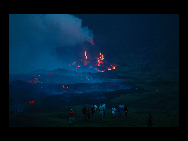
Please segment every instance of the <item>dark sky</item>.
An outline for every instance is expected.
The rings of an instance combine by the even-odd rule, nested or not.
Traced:
[[[172,47],[168,44],[175,44],[177,47],[179,43],[179,15],[169,14],[92,14],[94,15],[88,14],[83,15],[81,14],[77,14],[75,15],[83,20],[83,25],[88,27],[93,30],[95,38],[94,37],[94,42],[98,43],[101,47],[101,50],[106,50],[107,47],[110,51],[108,52],[113,54],[112,50],[116,52],[123,50],[128,51],[132,51],[136,52],[136,50],[139,52],[145,49],[149,49],[154,47],[165,46],[170,49]]]
[[[61,68],[65,67],[73,61],[83,53],[86,48],[90,54],[93,53],[101,52],[105,55],[105,59],[109,61],[116,61],[116,58],[122,58],[128,54],[134,54],[135,56],[139,56],[143,54],[146,54],[151,51],[156,52],[154,51],[162,52],[161,56],[165,58],[172,58],[175,56],[179,56],[179,14],[93,14],[49,15],[24,15],[9,15],[9,73],[16,73],[29,72],[36,69],[44,69],[51,70],[57,68]],[[90,44],[91,40],[94,40],[95,45]]]

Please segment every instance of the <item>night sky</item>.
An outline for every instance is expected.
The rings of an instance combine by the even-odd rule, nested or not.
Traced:
[[[89,55],[93,57],[100,52],[104,54],[107,61],[119,63],[123,66],[126,65],[126,59],[133,59],[126,56],[138,57],[144,55],[146,60],[147,59],[152,61],[150,63],[162,62],[177,67],[179,60],[179,14],[65,14],[52,15],[46,14],[9,14],[9,73],[24,73],[39,69],[52,70],[58,68],[66,68],[68,64],[72,63],[76,60],[87,50]],[[93,46],[90,41],[95,41]],[[137,61],[143,62],[143,58]]]

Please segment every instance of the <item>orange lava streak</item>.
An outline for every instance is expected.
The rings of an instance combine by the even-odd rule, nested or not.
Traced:
[[[87,58],[86,51],[85,52],[85,56],[87,60]]]

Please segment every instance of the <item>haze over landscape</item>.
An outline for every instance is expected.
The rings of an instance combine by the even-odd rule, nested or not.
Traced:
[[[109,114],[112,106],[118,106],[122,101],[127,105],[132,116],[129,123],[120,123],[113,118],[115,125],[105,124],[105,126],[145,126],[142,121],[138,120],[137,124],[133,124],[133,119],[140,115],[135,113],[142,113],[143,117],[152,112],[157,119],[155,126],[179,126],[179,14],[9,14],[9,113],[9,126],[68,126],[66,120],[71,106],[79,113],[81,106],[85,105],[89,106],[94,102],[99,105],[103,101],[106,103]],[[26,114],[33,114],[41,120],[48,117],[49,122],[40,125],[38,121],[34,124],[27,124]],[[97,121],[96,125],[92,122],[91,126],[103,126],[104,123]],[[61,121],[49,118],[55,115],[59,115]],[[78,120],[74,126],[90,126],[89,123],[85,125],[81,125]],[[169,114],[173,117],[167,125],[166,121]],[[18,123],[19,120],[25,120],[25,123]],[[107,117],[110,124],[111,118]],[[163,122],[160,118],[164,118]]]

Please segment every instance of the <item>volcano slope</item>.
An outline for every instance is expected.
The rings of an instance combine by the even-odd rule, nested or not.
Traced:
[[[42,112],[36,112],[24,114],[25,113],[13,114],[9,114],[9,127],[19,127],[17,126],[25,127],[147,127],[147,118],[150,113],[153,117],[153,127],[179,127],[179,71],[173,71],[161,72],[161,71],[142,73],[144,72],[138,72],[134,73],[133,71],[129,73],[128,72],[123,74],[117,70],[112,72],[119,74],[119,79],[124,79],[125,81],[134,83],[137,87],[135,89],[143,88],[145,91],[139,91],[132,93],[126,93],[126,90],[122,91],[115,91],[114,94],[118,92],[117,97],[113,97],[109,100],[105,102],[105,99],[96,100],[97,107],[103,100],[106,104],[106,113],[105,117],[101,118],[98,111],[96,113],[96,121],[87,120],[84,124],[83,121],[83,117],[81,111],[84,105],[90,108],[92,103],[84,103],[77,105],[68,105],[52,108],[48,107],[49,109]],[[119,118],[119,113],[117,110],[115,118],[112,118],[111,109],[114,105],[116,109],[122,101],[128,108],[128,118]],[[75,119],[73,124],[69,126],[69,114],[71,107],[75,113]],[[33,104],[33,109],[39,108],[37,104]]]

